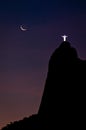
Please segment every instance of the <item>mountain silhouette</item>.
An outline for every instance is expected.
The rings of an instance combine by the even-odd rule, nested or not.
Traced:
[[[38,112],[38,113],[31,116],[27,118],[22,119],[24,120],[17,121],[7,125],[7,126],[2,128],[2,130],[24,130],[28,129],[33,130],[38,129],[36,130],[52,129],[59,129],[59,130],[64,128],[69,130],[70,129],[81,129],[85,128],[86,106],[85,104],[86,100],[86,89],[85,91],[86,85],[86,62],[85,60],[81,60],[78,56],[76,49],[71,46],[69,42],[65,41],[66,42],[62,42],[61,44],[54,52],[51,56],[49,61],[47,77],[45,83],[44,91],[43,94]]]

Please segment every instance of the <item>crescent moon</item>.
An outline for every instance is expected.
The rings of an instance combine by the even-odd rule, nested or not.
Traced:
[[[21,25],[20,28],[22,31],[26,31],[28,30]]]

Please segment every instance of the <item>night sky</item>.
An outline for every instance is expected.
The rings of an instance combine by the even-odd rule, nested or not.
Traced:
[[[79,57],[86,60],[86,40],[85,42],[86,36],[86,0],[30,0],[0,0],[0,128],[10,122],[22,119],[31,115],[37,113],[40,103],[43,91],[47,73],[48,63],[50,57],[53,51],[60,45],[63,40],[61,36],[65,34],[68,35],[68,40],[71,44],[71,45],[77,49]],[[20,25],[23,25],[24,28],[27,28],[27,31],[20,31]]]

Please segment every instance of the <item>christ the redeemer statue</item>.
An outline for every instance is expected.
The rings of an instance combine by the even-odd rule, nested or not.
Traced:
[[[64,35],[61,37],[63,37],[63,41],[66,41],[68,36]]]

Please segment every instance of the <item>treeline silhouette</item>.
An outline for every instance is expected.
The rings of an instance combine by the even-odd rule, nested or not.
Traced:
[[[69,42],[65,41],[67,42],[62,42],[60,46],[56,49],[50,58],[48,67],[48,71],[43,94],[38,112],[38,113],[22,120],[14,122],[2,128],[2,130],[24,130],[28,129],[29,130],[33,130],[38,129],[36,130],[52,129],[63,129],[63,128],[68,130],[71,129],[82,129],[86,128],[85,124],[86,110],[86,104],[85,106],[86,98],[86,89],[85,91],[86,85],[86,62],[85,60],[81,60],[78,56],[76,49],[71,46]]]

